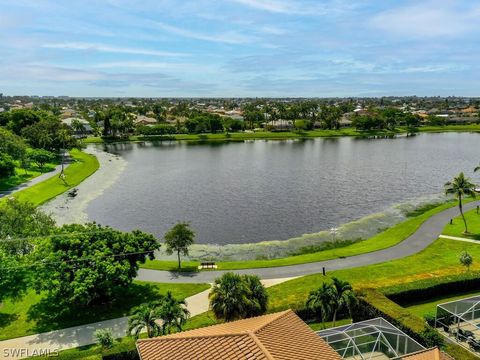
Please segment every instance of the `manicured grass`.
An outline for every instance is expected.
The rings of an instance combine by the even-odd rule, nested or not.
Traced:
[[[31,166],[25,173],[25,169],[18,167],[15,170],[16,174],[7,178],[0,178],[0,191],[4,191],[9,190],[28,181],[45,173],[47,173],[55,169],[56,163],[47,163],[41,172],[36,166]]]
[[[241,261],[217,262],[218,270],[231,270],[253,268],[260,268],[295,265],[352,256],[384,249],[395,245],[404,240],[416,231],[420,225],[430,217],[450,207],[455,206],[455,202],[448,202],[427,211],[418,216],[409,219],[386,230],[369,239],[357,242],[351,245],[309,254],[300,255],[271,260],[259,260]],[[154,260],[142,265],[142,267],[159,270],[175,270],[176,265],[172,266],[173,262]],[[197,262],[187,262],[185,266],[194,267],[200,264]]]
[[[145,263],[141,265],[141,268],[157,270],[171,271],[192,272],[199,271],[198,268],[201,262],[191,261],[182,261],[180,270],[178,269],[178,265],[177,261],[165,261],[151,260],[147,260]]]
[[[237,141],[257,139],[269,139],[274,140],[304,138],[327,137],[331,137],[354,136],[358,137],[371,136],[385,136],[403,133],[407,133],[407,129],[402,126],[394,130],[384,130],[360,131],[353,128],[344,128],[337,130],[323,130],[274,132],[261,131],[255,132],[246,132],[207,134],[178,134],[166,136],[151,136],[147,137],[137,136],[131,136],[125,139],[104,139],[100,137],[90,137],[83,140],[84,143],[89,144],[120,141],[168,140],[191,141],[219,140],[228,141]],[[429,126],[422,126],[417,129],[418,132],[480,132],[480,125],[476,124],[469,124],[465,125]]]
[[[414,304],[410,304],[404,307],[414,314],[422,318],[426,315],[435,315],[436,311],[436,305],[447,302],[465,298],[476,295],[480,293],[479,291],[469,292],[468,291],[460,294],[450,295],[440,297],[436,297],[431,299],[427,302],[420,303]]]
[[[10,300],[5,301],[0,309],[0,340],[24,336],[42,332],[111,319],[128,315],[133,307],[145,302],[156,300],[159,296],[171,291],[175,297],[183,299],[210,288],[208,284],[170,284],[139,282],[135,281],[131,286],[115,295],[115,300],[108,304],[92,305],[85,308],[76,308],[58,317],[61,310],[49,301],[41,294],[37,294],[33,291],[29,291],[20,301],[14,302]]]
[[[270,296],[270,311],[282,310],[291,307],[302,307],[310,291],[320,286],[322,282],[327,281],[333,276],[349,281],[356,288],[379,288],[434,277],[461,273],[466,269],[460,264],[458,259],[461,252],[466,250],[473,256],[474,260],[471,269],[480,269],[480,262],[476,262],[475,259],[480,259],[480,245],[444,239],[438,239],[431,245],[417,254],[401,259],[384,263],[362,267],[329,272],[325,278],[322,274],[310,275],[289,281],[272,287],[267,290]]]
[[[480,214],[477,214],[476,208],[465,213],[465,217],[467,222],[469,234],[464,234],[464,223],[460,215],[454,218],[452,225],[448,224],[444,227],[443,234],[446,235],[460,237],[471,238],[476,240],[480,240]]]
[[[14,194],[13,196],[22,201],[28,201],[38,206],[60,194],[76,186],[89,176],[93,174],[99,167],[99,163],[95,156],[94,156],[75,149],[70,152],[73,162],[65,169],[66,181],[66,185],[58,176],[54,176],[44,181],[29,188],[20,191]]]

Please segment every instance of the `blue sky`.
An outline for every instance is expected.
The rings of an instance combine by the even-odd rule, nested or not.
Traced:
[[[0,92],[10,95],[133,96],[171,97],[178,96],[273,96],[326,97],[330,96],[447,95],[480,96],[480,25],[480,1],[436,1],[274,0],[95,0],[70,1],[36,0],[0,0]]]

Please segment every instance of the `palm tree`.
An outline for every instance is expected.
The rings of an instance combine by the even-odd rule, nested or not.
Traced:
[[[248,293],[247,297],[251,302],[247,308],[246,317],[258,316],[266,313],[268,304],[268,295],[266,289],[261,282],[259,277],[255,275],[243,275],[243,280],[246,286]]]
[[[336,322],[337,312],[340,311],[346,307],[351,315],[351,310],[353,305],[356,301],[355,294],[349,282],[341,280],[333,276],[331,289],[332,295],[333,325],[334,328]]]
[[[323,328],[325,328],[325,323],[326,319],[332,311],[332,304],[333,300],[332,293],[332,284],[328,284],[324,282],[320,287],[316,290],[311,291],[307,300],[306,305],[310,308],[315,311],[319,311],[322,323]]]
[[[179,331],[181,331],[186,322],[190,315],[189,311],[186,307],[186,302],[183,300],[177,300],[169,290],[166,295],[162,298],[158,304],[158,310],[159,316],[163,322],[162,329],[162,334],[165,335],[170,333],[172,328],[175,328]]]
[[[225,273],[221,278],[216,279],[212,289],[209,295],[210,307],[217,319],[223,319],[226,321],[230,321],[240,319],[246,317],[248,307],[250,306],[250,301],[247,296],[248,292],[246,285],[241,276],[233,273]]]
[[[462,217],[465,227],[464,235],[468,233],[467,223],[464,214],[463,215],[462,198],[469,196],[475,197],[475,184],[471,183],[469,179],[465,177],[463,172],[462,172],[450,182],[445,183],[445,194],[453,194],[458,200],[458,204],[460,213]]]
[[[474,172],[480,171],[480,165],[474,168]]]
[[[145,303],[133,309],[131,316],[128,321],[128,335],[134,335],[136,339],[144,328],[148,329],[147,330],[147,334],[149,338],[156,336],[160,334],[162,329],[157,323],[156,321],[160,319],[160,314],[158,310],[158,304],[154,303]]]

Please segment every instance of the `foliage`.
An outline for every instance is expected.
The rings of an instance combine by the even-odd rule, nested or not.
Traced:
[[[39,111],[28,109],[16,109],[6,112],[0,113],[0,126],[4,126],[11,130],[18,135],[20,134],[23,128],[33,125],[37,123],[42,119],[48,117],[48,113],[43,111]]]
[[[93,223],[85,225],[65,225],[59,229],[55,235],[40,240],[36,246],[34,256],[39,265],[35,267],[36,275],[34,286],[37,291],[46,291],[50,299],[67,307],[76,306],[86,306],[95,302],[110,300],[115,289],[128,287],[137,274],[139,262],[143,263],[148,258],[153,259],[155,251],[159,249],[160,245],[153,236],[137,230],[130,233],[125,233]]]
[[[26,292],[29,284],[29,275],[27,265],[24,258],[14,255],[8,254],[4,249],[0,249],[0,304],[7,298],[17,300],[23,296]]]
[[[108,328],[104,329],[97,329],[94,333],[95,338],[97,342],[102,348],[103,349],[108,349],[112,347],[114,343],[114,339],[113,337],[112,330]]]
[[[306,307],[310,308],[318,313],[322,323],[323,327],[327,318],[332,314],[333,297],[332,294],[331,285],[325,282],[323,282],[320,287],[315,290],[312,290],[309,295],[306,302]]]
[[[160,318],[160,314],[157,307],[155,303],[144,303],[133,309],[131,316],[128,321],[128,327],[127,334],[135,336],[133,337],[138,338],[143,329],[146,329],[148,338],[150,338],[161,334],[161,326],[157,322]]]
[[[0,217],[2,220],[0,224],[0,249],[3,249],[7,254],[14,255],[24,255],[30,252],[33,247],[32,238],[39,236],[44,236],[49,234],[54,230],[55,222],[51,216],[44,213],[30,203],[17,200],[15,198],[11,198],[7,201],[0,203]]]
[[[52,162],[55,158],[55,154],[47,150],[41,149],[30,149],[27,151],[27,155],[28,159],[35,163],[40,170],[41,172],[46,164]]]
[[[464,251],[460,256],[459,260],[461,264],[467,268],[467,271],[471,270],[470,269],[471,264],[473,263],[473,259],[471,255],[466,251]]]
[[[142,135],[146,136],[157,135],[169,135],[176,134],[177,132],[176,128],[173,126],[169,124],[156,124],[158,125],[150,126],[143,126],[139,127],[136,129],[136,133]]]
[[[179,300],[174,297],[169,290],[166,295],[161,298],[157,304],[158,308],[159,316],[162,321],[162,334],[165,335],[170,333],[173,329],[178,331],[182,331],[182,329],[190,315],[190,314],[186,306],[186,302],[183,300]]]
[[[459,210],[463,220],[465,227],[464,233],[468,233],[468,229],[466,220],[463,211],[463,207],[462,200],[466,197],[470,197],[475,198],[475,184],[471,183],[469,179],[465,177],[463,171],[451,181],[445,184],[445,192],[448,196],[448,194],[453,194],[458,200],[458,204]]]
[[[52,151],[58,151],[63,148],[70,149],[77,146],[77,141],[72,135],[69,127],[61,122],[58,118],[52,115],[49,115],[44,117],[39,121],[31,125],[25,127],[21,130],[21,134],[32,147]]]
[[[15,163],[12,157],[6,153],[0,152],[0,178],[4,178],[9,177],[15,175]]]
[[[210,307],[217,319],[222,319],[226,321],[230,321],[260,315],[266,312],[268,300],[266,292],[258,277],[249,275],[240,275],[229,272],[216,279],[212,289],[209,295]]]
[[[5,153],[9,155],[14,159],[18,160],[22,159],[25,155],[26,147],[25,143],[23,139],[17,135],[9,131],[5,128],[0,127],[0,153]]]
[[[178,268],[181,269],[181,262],[180,255],[188,256],[189,252],[189,248],[194,242],[195,234],[190,228],[188,223],[178,223],[171,228],[165,235],[164,237],[166,249],[166,253],[170,255],[174,252],[178,253],[177,254],[178,260]]]

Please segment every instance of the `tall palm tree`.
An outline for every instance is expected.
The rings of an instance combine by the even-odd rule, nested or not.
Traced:
[[[172,328],[175,328],[179,331],[181,331],[186,322],[190,315],[189,311],[186,307],[186,302],[183,300],[179,300],[174,297],[169,290],[166,295],[162,298],[158,304],[158,310],[159,316],[163,323],[162,328],[162,334],[166,335],[170,333]]]
[[[247,310],[250,305],[250,301],[247,296],[248,290],[245,283],[240,275],[232,273],[225,273],[221,278],[216,279],[212,289],[209,295],[210,307],[217,319],[223,319],[226,321],[230,321],[240,319],[246,317]]]
[[[332,302],[333,318],[333,328],[336,322],[337,312],[340,311],[346,307],[351,315],[351,310],[356,301],[355,294],[350,283],[346,281],[341,280],[333,276],[331,287]]]
[[[458,200],[458,204],[460,213],[462,217],[465,227],[464,234],[468,233],[467,223],[464,215],[463,210],[462,199],[469,196],[471,197],[475,197],[475,184],[471,183],[469,179],[465,177],[463,171],[451,181],[445,184],[445,194],[453,194]]]
[[[160,319],[160,315],[158,309],[157,304],[153,303],[145,303],[133,309],[131,316],[128,321],[128,335],[134,335],[136,339],[144,328],[148,329],[147,330],[147,334],[149,338],[156,336],[160,334],[162,329],[161,328],[156,321]]]
[[[331,314],[332,310],[332,304],[333,300],[332,293],[332,284],[328,284],[324,282],[320,287],[316,290],[311,291],[309,295],[306,303],[307,307],[308,307],[315,311],[319,311],[322,323],[322,327],[325,328],[325,322],[327,317]]]

